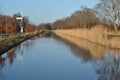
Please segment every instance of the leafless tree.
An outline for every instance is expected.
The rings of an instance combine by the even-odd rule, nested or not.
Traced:
[[[117,31],[119,26],[120,26],[120,0],[100,0],[100,1],[96,6],[95,8],[97,12],[98,15],[99,13],[99,17],[103,17],[109,20],[110,21],[111,21],[115,31]]]

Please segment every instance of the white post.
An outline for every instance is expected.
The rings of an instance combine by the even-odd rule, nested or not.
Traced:
[[[19,23],[20,27],[20,32],[23,33],[24,32],[23,27],[23,17],[16,17],[17,20],[21,20],[20,25]]]

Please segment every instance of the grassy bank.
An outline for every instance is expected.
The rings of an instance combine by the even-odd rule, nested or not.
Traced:
[[[4,53],[10,49],[16,46],[22,42],[40,33],[36,32],[31,32],[33,33],[29,33],[19,34],[15,36],[9,36],[5,38],[2,38],[1,36],[0,43],[0,56],[3,52]]]
[[[54,31],[56,34],[62,36],[60,37],[65,37],[65,35],[75,37],[73,38],[78,38],[82,39],[87,40],[93,43],[96,43],[109,48],[120,49],[120,42],[119,44],[120,38],[119,40],[117,35],[117,38],[115,35],[120,33],[118,32],[114,32],[116,33],[110,32],[108,32],[107,29],[106,29],[101,25],[97,25],[99,26],[96,26],[91,29],[84,29],[86,28],[80,29],[74,29],[60,30],[56,30]]]

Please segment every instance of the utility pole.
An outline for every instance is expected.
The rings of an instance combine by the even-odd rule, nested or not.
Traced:
[[[6,31],[6,35],[7,35],[7,15],[6,18],[6,25],[5,23],[6,28],[5,26]]]

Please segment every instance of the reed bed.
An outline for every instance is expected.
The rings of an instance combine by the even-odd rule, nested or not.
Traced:
[[[56,30],[54,31],[57,35],[61,35],[62,33],[62,36],[65,35],[74,37],[82,39],[87,40],[91,42],[96,43],[109,48],[120,49],[120,39],[112,38],[108,38],[108,35],[112,34],[110,35],[115,35],[118,33],[108,32],[106,28],[103,27],[105,26],[99,25],[96,26],[90,29],[82,28],[84,29],[75,29],[61,30]]]
[[[98,46],[98,44],[94,44],[86,40],[77,38],[75,37],[62,34],[56,33],[59,37],[61,37],[70,42],[74,44],[80,48],[85,50],[90,53],[91,53],[92,56],[97,59],[102,60],[104,58],[104,54],[106,50],[106,48],[102,46]]]
[[[91,42],[87,40],[81,39],[71,36],[66,35],[64,34],[56,33],[57,35],[65,40],[67,40],[67,41],[72,43],[79,47],[81,49],[83,49],[88,52],[92,54],[91,55],[96,59],[99,60],[103,60],[105,58],[105,54],[109,53],[110,50],[113,54],[114,55],[115,54],[120,55],[120,50],[116,49],[113,49],[111,50],[107,47],[94,43]],[[81,54],[80,52],[79,54]]]

